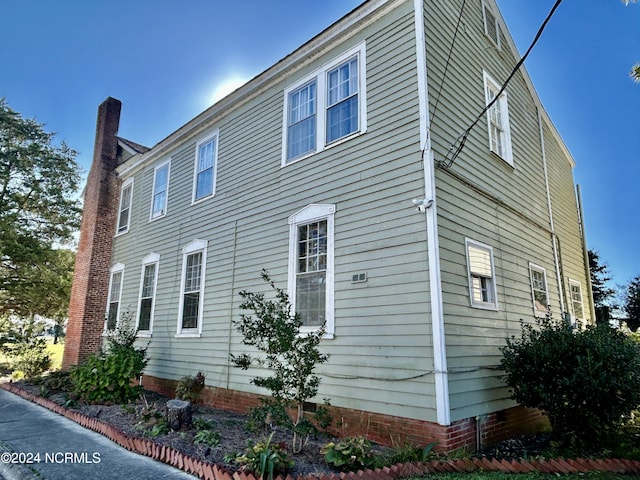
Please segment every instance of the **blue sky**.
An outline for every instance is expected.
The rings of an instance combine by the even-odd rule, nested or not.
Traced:
[[[11,107],[28,117],[37,119],[79,153],[78,160],[85,171],[89,169],[93,147],[97,106],[109,95],[124,102],[119,135],[151,147],[209,106],[224,89],[257,75],[362,2],[355,0],[244,0],[238,1],[188,0],[88,1],[14,0],[0,3],[0,18],[4,19],[0,35],[0,97],[5,97]],[[589,247],[598,251],[619,285],[640,273],[640,217],[637,212],[640,201],[640,86],[627,78],[630,67],[640,60],[640,4],[627,6],[619,0],[564,0],[525,65],[546,108],[577,163],[574,180],[581,185]],[[555,0],[497,0],[520,52],[525,51]]]

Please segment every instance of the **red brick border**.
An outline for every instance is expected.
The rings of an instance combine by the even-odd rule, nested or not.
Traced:
[[[640,474],[640,461],[621,459],[564,459],[534,460],[528,461],[523,459],[509,461],[484,458],[466,458],[431,462],[398,464],[378,469],[338,474],[329,474],[319,478],[314,476],[300,477],[295,480],[392,480],[438,472],[455,472],[490,471],[508,473],[526,473],[535,471],[554,474],[573,473],[582,473],[591,471],[606,472],[621,474]],[[79,412],[67,409],[48,399],[31,394],[10,383],[3,383],[0,387],[27,400],[46,408],[71,420],[86,428],[103,435],[129,451],[147,456],[206,480],[258,480],[255,476],[241,472],[232,472],[225,467],[196,459],[169,446],[157,444],[150,440],[137,437],[130,437],[120,430],[106,423]],[[279,476],[277,480],[294,480],[290,475],[285,478]]]

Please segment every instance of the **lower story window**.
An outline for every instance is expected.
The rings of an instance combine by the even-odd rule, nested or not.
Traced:
[[[466,241],[466,251],[471,302],[472,307],[491,309],[498,309],[496,294],[495,278],[492,247],[475,242],[468,239]]]
[[[178,323],[178,335],[193,334],[200,334],[202,330],[202,317],[205,269],[206,265],[206,248],[207,242],[202,240],[196,240],[183,249],[183,268],[181,286],[180,313]]]
[[[569,282],[570,292],[570,296],[574,317],[578,320],[584,320],[585,316],[584,315],[583,302],[581,290],[581,286],[580,282],[570,279]]]
[[[312,331],[324,325],[329,336],[334,333],[333,280],[333,218],[335,210],[335,205],[310,205],[289,218],[290,231],[289,290],[295,312],[300,315],[303,325],[303,330]]]
[[[152,253],[143,259],[140,290],[140,296],[139,303],[137,328],[140,333],[145,334],[150,334],[152,329],[154,311],[155,297],[159,255]]]
[[[112,331],[116,329],[119,319],[120,304],[124,269],[124,265],[120,264],[117,264],[112,267],[108,295],[108,301],[106,319],[105,330]]]

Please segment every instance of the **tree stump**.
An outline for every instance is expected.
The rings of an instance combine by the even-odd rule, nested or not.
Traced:
[[[188,428],[192,422],[192,412],[191,403],[188,401],[174,399],[166,402],[165,412],[165,416],[169,427],[175,431],[180,430],[183,428]]]

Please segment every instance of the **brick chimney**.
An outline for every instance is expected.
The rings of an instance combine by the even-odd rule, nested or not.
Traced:
[[[94,154],[84,193],[84,205],[70,301],[69,316],[62,367],[66,369],[83,361],[90,354],[100,350],[108,290],[111,262],[112,243],[115,231],[119,190],[116,174],[118,143],[117,136],[122,102],[116,99],[109,97],[99,106],[97,120]]]

